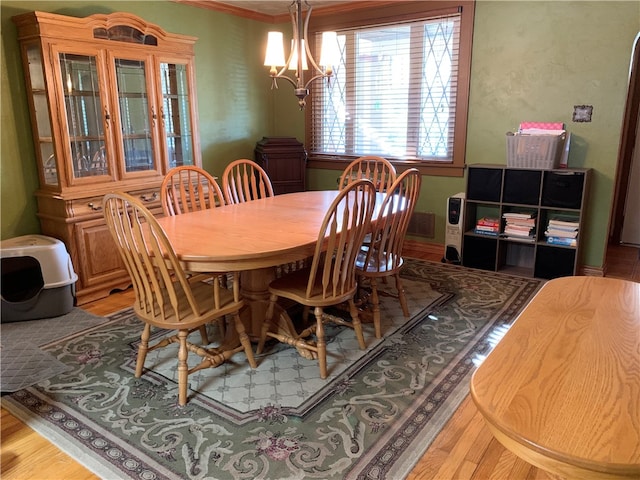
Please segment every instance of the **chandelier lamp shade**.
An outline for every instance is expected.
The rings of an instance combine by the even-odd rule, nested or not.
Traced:
[[[329,79],[333,74],[333,66],[339,62],[339,53],[336,32],[323,32],[321,50],[320,61],[316,62],[311,53],[308,38],[308,26],[312,8],[305,0],[304,3],[307,8],[305,17],[302,9],[303,0],[294,0],[289,7],[289,11],[292,23],[293,35],[289,57],[285,62],[283,33],[274,31],[268,33],[267,46],[264,65],[270,67],[270,75],[272,79],[272,88],[278,88],[277,80],[281,77],[293,85],[300,109],[304,109],[306,97],[309,93],[309,85],[315,80],[323,78]],[[305,71],[309,72],[309,64],[311,68],[311,78],[305,82]],[[295,71],[295,79],[285,74],[288,70]],[[299,56],[298,52],[303,52]]]

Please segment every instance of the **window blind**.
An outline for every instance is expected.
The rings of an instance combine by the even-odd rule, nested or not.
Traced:
[[[336,155],[362,155],[375,154],[394,159],[452,162],[460,37],[460,13],[412,21],[338,30],[337,42],[341,56],[340,64],[334,67],[334,76],[327,82],[315,82],[312,86],[313,103],[311,119],[311,150],[317,154]]]

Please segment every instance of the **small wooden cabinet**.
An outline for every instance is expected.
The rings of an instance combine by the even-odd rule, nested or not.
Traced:
[[[298,192],[305,190],[306,180],[306,168],[307,154],[303,144],[293,137],[264,137],[256,144],[255,153],[255,161],[266,170],[271,180],[275,194]]]
[[[40,188],[36,193],[42,233],[64,241],[79,277],[76,287],[78,305],[105,296],[113,289],[126,287],[130,281],[102,217],[102,197],[111,190],[128,192],[138,197],[155,213],[160,213],[159,185],[169,168],[181,165],[201,165],[196,106],[194,60],[194,37],[172,34],[129,13],[98,14],[80,18],[42,12],[30,12],[12,18],[17,27],[27,87]]]
[[[468,171],[463,229],[462,262],[464,266],[546,279],[576,275],[579,267],[581,247],[581,237],[584,233],[585,223],[584,207],[588,194],[590,169],[565,169],[547,170],[516,168],[494,165],[470,165]],[[571,217],[579,224],[577,236],[573,245],[552,244],[545,234],[550,220],[561,217]],[[529,236],[518,237],[507,233],[505,215],[510,213],[530,214],[535,222]],[[486,233],[477,229],[480,218],[496,218],[500,223],[497,232]]]

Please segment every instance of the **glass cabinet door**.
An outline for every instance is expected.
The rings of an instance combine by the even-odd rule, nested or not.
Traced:
[[[27,44],[24,51],[28,65],[27,69],[30,85],[31,97],[33,104],[32,109],[34,138],[36,142],[37,156],[40,164],[41,180],[46,185],[54,186],[59,184],[58,168],[54,151],[49,105],[47,98],[47,94],[41,49],[38,44]]]
[[[109,175],[108,154],[105,143],[103,111],[108,118],[101,100],[97,56],[66,53],[59,53],[60,69],[62,79],[64,102],[71,153],[71,170],[74,179],[104,175]]]
[[[194,153],[194,144],[191,115],[191,108],[189,90],[188,66],[185,64],[160,62],[160,85],[162,96],[162,116],[166,157],[169,169],[178,166],[195,164]]]
[[[128,188],[132,185],[145,187],[161,180],[163,174],[173,167],[185,165],[201,165],[196,109],[193,46],[195,37],[155,34],[129,24],[135,21],[129,13],[113,14],[114,24],[91,19],[81,26],[75,18],[60,16],[40,16],[35,12],[14,17],[22,36],[20,42],[28,93],[34,144],[41,187],[48,191],[83,190],[77,187],[116,182]],[[68,32],[64,26],[68,20]]]
[[[158,170],[153,139],[153,133],[156,128],[157,115],[155,105],[150,102],[150,94],[147,83],[150,73],[146,60],[115,58],[114,62],[117,85],[117,97],[122,136],[122,142],[124,158],[124,173]]]

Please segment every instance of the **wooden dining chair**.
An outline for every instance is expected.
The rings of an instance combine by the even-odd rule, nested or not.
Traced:
[[[222,176],[223,193],[227,204],[231,204],[242,203],[260,198],[270,197],[274,195],[272,184],[266,171],[254,161],[247,159],[241,159],[231,162],[225,169]]]
[[[396,171],[394,166],[386,159],[382,157],[370,155],[360,157],[352,161],[344,170],[339,180],[339,190],[348,185],[351,181],[363,178],[371,180],[374,184],[378,192],[384,192],[396,180]],[[371,243],[371,233],[367,233],[363,241],[364,246]]]
[[[187,384],[189,375],[204,368],[219,366],[237,352],[244,351],[250,366],[255,369],[256,365],[250,341],[238,313],[244,304],[239,292],[239,282],[234,281],[232,290],[223,289],[216,280],[210,284],[197,281],[191,282],[183,270],[167,237],[149,210],[136,198],[127,194],[110,193],[104,196],[103,209],[105,220],[132,281],[135,294],[134,311],[144,324],[137,356],[135,376],[141,377],[147,352],[178,342],[178,404],[185,405],[187,401]],[[233,319],[239,338],[240,346],[236,340],[230,344],[223,343],[219,348],[207,348],[192,343],[187,337],[194,331],[201,330],[206,324],[230,314]],[[174,331],[174,334],[150,345],[151,326]],[[187,362],[188,352],[196,353],[202,360],[190,369]],[[207,343],[206,334],[202,340]]]
[[[222,191],[216,180],[205,170],[196,166],[179,166],[170,170],[164,178],[161,187],[161,202],[164,214],[168,216],[216,207],[225,203]]]
[[[248,159],[239,159],[229,164],[225,169],[223,173],[223,191],[227,204],[231,204],[242,203],[256,199],[274,196],[273,188],[269,177],[266,171],[259,165],[255,162]],[[281,265],[276,267],[276,276],[280,276],[288,272],[302,268],[306,265],[307,259]]]
[[[202,168],[190,165],[176,167],[170,170],[164,178],[160,188],[161,200],[164,215],[171,216],[206,209],[214,208],[225,203],[224,197],[221,189],[215,178]],[[221,285],[227,287],[227,274],[220,274],[219,278]],[[209,280],[211,275],[199,275],[201,281]],[[224,335],[224,322],[220,322],[221,334]]]
[[[313,358],[318,358],[321,378],[327,378],[327,359],[324,323],[330,321],[354,329],[360,348],[366,349],[363,332],[357,309],[353,300],[356,291],[355,260],[364,236],[370,224],[375,205],[375,188],[372,182],[363,178],[354,182],[340,192],[326,213],[317,238],[314,255],[308,267],[287,274],[271,282],[269,288],[270,300],[257,349],[258,353],[262,352],[267,336],[282,342],[310,352]],[[273,320],[276,302],[281,298],[289,299],[304,306],[304,318],[307,318],[310,308],[314,307],[315,324],[305,329],[294,337],[278,331]],[[326,316],[323,309],[328,306],[336,305],[348,302],[351,321],[332,316]],[[315,332],[315,341],[304,340]]]
[[[379,208],[377,219],[372,229],[371,236],[375,241],[368,245],[363,245],[356,261],[356,272],[360,280],[367,278],[371,292],[370,298],[373,314],[373,321],[377,338],[381,338],[381,325],[377,279],[394,276],[397,293],[404,316],[408,318],[409,312],[405,293],[400,276],[400,272],[404,264],[402,252],[408,226],[420,193],[421,183],[421,174],[417,169],[413,168],[403,172],[387,190],[383,201]]]
[[[374,184],[378,192],[383,192],[396,180],[396,171],[394,166],[387,159],[377,156],[362,156],[352,161],[344,170],[339,180],[338,188],[341,189],[348,185],[351,181],[364,178],[371,180]]]

